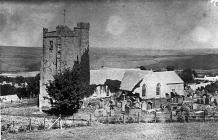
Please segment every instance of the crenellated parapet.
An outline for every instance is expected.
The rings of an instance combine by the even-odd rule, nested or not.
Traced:
[[[56,37],[60,36],[65,37],[79,37],[80,35],[81,29],[85,30],[89,30],[90,26],[90,24],[89,23],[85,23],[81,22],[76,24],[78,25],[75,28],[74,26],[74,30],[72,30],[67,26],[63,25],[59,25],[56,27],[56,31],[48,31],[48,29],[47,28],[43,28],[43,37]]]

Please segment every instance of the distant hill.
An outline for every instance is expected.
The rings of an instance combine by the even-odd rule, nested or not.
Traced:
[[[129,48],[125,49],[120,49],[90,48],[90,57],[91,69],[97,69],[103,66],[108,67],[133,68],[141,66],[144,66],[149,69],[166,67],[168,65],[174,66],[182,69],[188,67],[195,69],[218,69],[218,49],[209,49],[187,50],[156,50],[134,49]],[[25,71],[40,71],[40,62],[42,54],[42,47],[22,47],[4,46],[0,46],[0,72]]]
[[[42,48],[36,47],[20,47],[4,46],[0,46],[0,71],[36,71],[40,69],[40,61],[42,54]]]

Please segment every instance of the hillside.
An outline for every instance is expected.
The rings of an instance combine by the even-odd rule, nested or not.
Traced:
[[[140,66],[144,66],[147,68],[162,68],[168,65],[176,66],[174,67],[178,68],[182,68],[189,67],[195,69],[206,69],[204,70],[213,69],[218,69],[218,49],[209,49],[187,50],[154,50],[132,49],[116,49],[94,48],[90,48],[90,57],[91,69],[97,69],[103,66],[108,67],[133,68]],[[39,71],[40,67],[40,61],[42,54],[42,47],[20,47],[4,46],[0,46],[0,72],[21,71]]]
[[[0,47],[0,71],[36,71],[40,69],[40,61],[42,53],[42,49],[38,47],[19,47],[3,46],[5,47]]]

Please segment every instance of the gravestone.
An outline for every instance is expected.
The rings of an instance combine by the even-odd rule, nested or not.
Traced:
[[[147,103],[146,102],[142,102],[142,107],[141,107],[143,111],[147,110]]]

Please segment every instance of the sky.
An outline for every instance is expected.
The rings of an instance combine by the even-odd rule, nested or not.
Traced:
[[[90,22],[90,47],[109,48],[129,48],[152,49],[188,49],[211,48],[218,48],[218,7],[211,2],[206,0],[150,0],[126,1],[122,0],[116,1],[105,0],[101,1],[96,0],[92,1],[39,1],[37,2],[32,0],[31,2],[25,1],[0,1],[0,46],[14,46],[37,47],[42,47],[42,28],[45,27],[54,30],[57,25],[64,24],[64,19],[63,12],[66,8],[66,25],[71,28],[75,27],[77,22]]]

